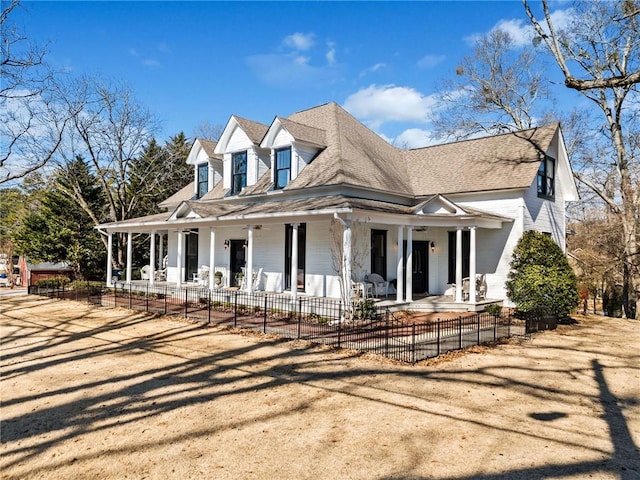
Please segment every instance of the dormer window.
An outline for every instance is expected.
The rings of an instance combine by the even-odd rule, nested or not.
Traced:
[[[550,157],[545,157],[542,161],[539,168],[537,178],[537,192],[539,197],[553,198],[555,194],[554,176],[555,166],[555,160]]]
[[[247,151],[232,153],[232,183],[231,194],[234,195],[239,194],[247,184]]]
[[[291,147],[286,148],[275,150],[274,181],[274,189],[282,189],[287,185],[290,179],[291,163]]]
[[[197,172],[197,198],[202,198],[208,191],[208,164],[202,164],[198,165]]]

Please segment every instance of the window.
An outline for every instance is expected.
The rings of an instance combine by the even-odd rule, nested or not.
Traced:
[[[298,291],[304,291],[305,287],[305,275],[306,253],[306,223],[302,223],[298,225],[298,256],[297,275],[296,282]],[[285,224],[285,270],[284,274],[285,278],[285,289],[289,290],[291,286],[292,245],[293,233],[293,226],[289,224]]]
[[[246,187],[247,165],[247,151],[232,154],[232,183],[231,194],[237,194],[241,192],[244,187]]]
[[[539,168],[537,178],[537,190],[538,196],[545,197],[553,197],[555,193],[554,182],[555,159],[546,156],[542,161]]]
[[[383,230],[371,230],[371,273],[376,273],[386,279],[387,277],[387,263],[386,259],[387,241],[387,231]]]
[[[202,198],[208,191],[208,164],[198,165],[197,176],[197,181],[198,187],[197,194],[197,198]]]
[[[275,183],[274,188],[279,189],[284,188],[288,183],[290,179],[291,159],[291,147],[287,148],[281,149],[275,151]]]
[[[448,283],[455,283],[456,271],[456,231],[449,231],[448,236]],[[469,276],[470,266],[470,230],[462,230],[462,277],[464,278]]]

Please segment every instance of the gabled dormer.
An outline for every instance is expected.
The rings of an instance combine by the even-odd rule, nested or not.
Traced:
[[[234,115],[230,119],[225,128],[218,143],[215,148],[215,154],[223,156],[223,185],[230,195],[239,195],[245,187],[255,185],[259,178],[265,174],[270,167],[270,159],[268,150],[260,147],[260,143],[268,128],[266,125],[251,121]]]
[[[222,156],[215,154],[216,142],[208,140],[196,138],[187,158],[187,164],[194,166],[194,192],[195,198],[200,199],[208,192],[212,190],[214,186],[222,180],[223,174],[223,165]]]
[[[293,180],[297,177],[304,167],[312,161],[322,149],[326,148],[326,135],[324,130],[295,122],[284,118],[276,117],[269,128],[261,143],[261,147],[270,150],[271,169],[272,181],[274,190],[283,189]]]

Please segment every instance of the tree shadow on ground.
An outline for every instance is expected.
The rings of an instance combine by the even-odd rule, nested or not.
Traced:
[[[241,347],[227,348],[223,345],[196,346],[196,340],[208,340],[219,330],[184,321],[143,337],[130,335],[128,329],[153,318],[124,312],[120,316],[102,325],[87,325],[86,316],[80,315],[56,323],[10,318],[2,323],[14,331],[2,343],[12,350],[7,358],[2,359],[2,382],[21,376],[56,368],[62,365],[104,357],[125,358],[148,354],[164,356],[166,364],[160,362],[147,368],[137,367],[66,385],[44,392],[14,392],[3,401],[4,409],[26,402],[37,402],[40,406],[29,413],[3,418],[2,439],[4,445],[5,469],[27,462],[63,442],[67,442],[90,432],[98,432],[176,411],[187,405],[205,404],[223,398],[231,400],[244,394],[268,391],[288,384],[303,384],[328,394],[339,393],[399,409],[465,422],[508,433],[522,433],[517,426],[493,424],[478,411],[468,417],[417,406],[411,392],[393,392],[374,385],[363,385],[363,379],[378,375],[397,375],[417,381],[436,381],[454,384],[466,383],[469,388],[511,388],[539,400],[559,397],[569,401],[572,393],[567,387],[559,388],[516,379],[518,369],[543,375],[551,370],[534,366],[498,365],[475,369],[446,371],[389,367],[369,362],[345,369],[342,361],[354,353],[336,351],[335,360],[326,361],[327,350],[308,344],[292,344],[276,339],[263,337],[258,341],[249,341]],[[487,479],[540,478],[595,474],[599,472],[614,473],[624,480],[639,478],[640,458],[618,399],[609,391],[600,362],[593,360],[590,368],[579,372],[567,366],[553,370],[570,376],[593,374],[600,394],[592,399],[602,406],[614,451],[606,460],[568,463],[510,470],[502,473],[448,478],[452,480]],[[168,444],[204,436],[254,423],[298,414],[320,400],[321,396],[290,405],[255,413],[242,420],[227,420],[216,426],[204,425],[198,430],[172,436],[164,440]],[[143,440],[132,439],[124,449],[109,449],[110,454],[149,447]],[[416,476],[409,470],[378,478],[428,478]],[[35,345],[27,344],[21,347],[18,341],[42,334],[44,340]],[[69,401],[47,406],[45,401],[62,395],[73,397]],[[101,452],[77,454],[77,460],[97,458]],[[53,459],[46,469],[51,470],[59,466]],[[285,347],[274,352],[266,348],[278,345]],[[552,421],[556,419],[543,415],[539,421]],[[567,437],[566,445],[580,447]],[[29,358],[36,353],[40,356],[36,360]]]

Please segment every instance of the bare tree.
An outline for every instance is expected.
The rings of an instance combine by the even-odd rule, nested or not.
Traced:
[[[0,68],[1,83],[0,92],[0,184],[17,180],[47,164],[61,144],[69,120],[68,116],[63,115],[55,101],[53,74],[44,62],[45,50],[30,43],[27,37],[11,24],[10,17],[20,4],[19,0],[12,0],[3,4],[0,16],[0,29],[2,33]]]
[[[345,221],[341,219],[334,218],[331,222],[330,231],[331,235],[330,254],[331,252],[332,269],[339,279],[341,299],[344,307],[344,318],[348,320],[353,317],[352,288],[353,282],[363,282],[365,274],[365,263],[368,251],[366,244],[366,227],[364,223],[356,221]],[[351,237],[351,251],[345,256],[343,234],[344,228],[349,228]]]
[[[225,126],[218,124],[212,124],[208,121],[204,121],[195,127],[193,133],[194,138],[201,138],[217,142],[222,134]]]
[[[474,54],[463,58],[456,69],[456,79],[445,81],[441,94],[444,108],[439,111],[434,123],[438,135],[442,137],[455,138],[463,138],[475,134],[527,129],[534,126],[539,100],[548,97],[549,93],[543,69],[539,68],[540,59],[534,49],[518,49],[510,33],[497,29],[478,39],[475,47]]]
[[[105,205],[98,210],[83,196],[83,190],[70,179],[66,193],[78,203],[96,225],[108,221],[116,222],[136,216],[136,209],[140,203],[138,195],[152,195],[149,189],[129,189],[132,168],[137,158],[152,139],[158,124],[153,116],[135,100],[133,94],[126,86],[85,77],[69,83],[61,96],[61,100],[67,107],[73,127],[68,139],[59,150],[58,161],[66,165],[80,155],[91,165],[92,171],[101,187]],[[117,242],[117,254],[113,260],[119,264],[124,264],[125,248],[124,237],[119,237]],[[164,169],[161,162],[155,162],[156,169]]]
[[[546,47],[555,60],[565,78],[565,85],[591,101],[603,117],[600,129],[602,134],[590,157],[585,158],[585,168],[575,172],[577,180],[600,198],[620,221],[624,250],[623,273],[623,292],[624,314],[629,315],[629,295],[635,290],[636,312],[640,311],[640,252],[639,248],[640,212],[640,169],[638,158],[640,151],[639,126],[640,39],[640,7],[636,1],[628,0],[621,2],[573,2],[569,11],[571,18],[567,28],[561,29],[556,28],[546,0],[542,0],[542,19],[537,20],[528,1],[523,0],[525,10],[537,35],[537,41]]]

